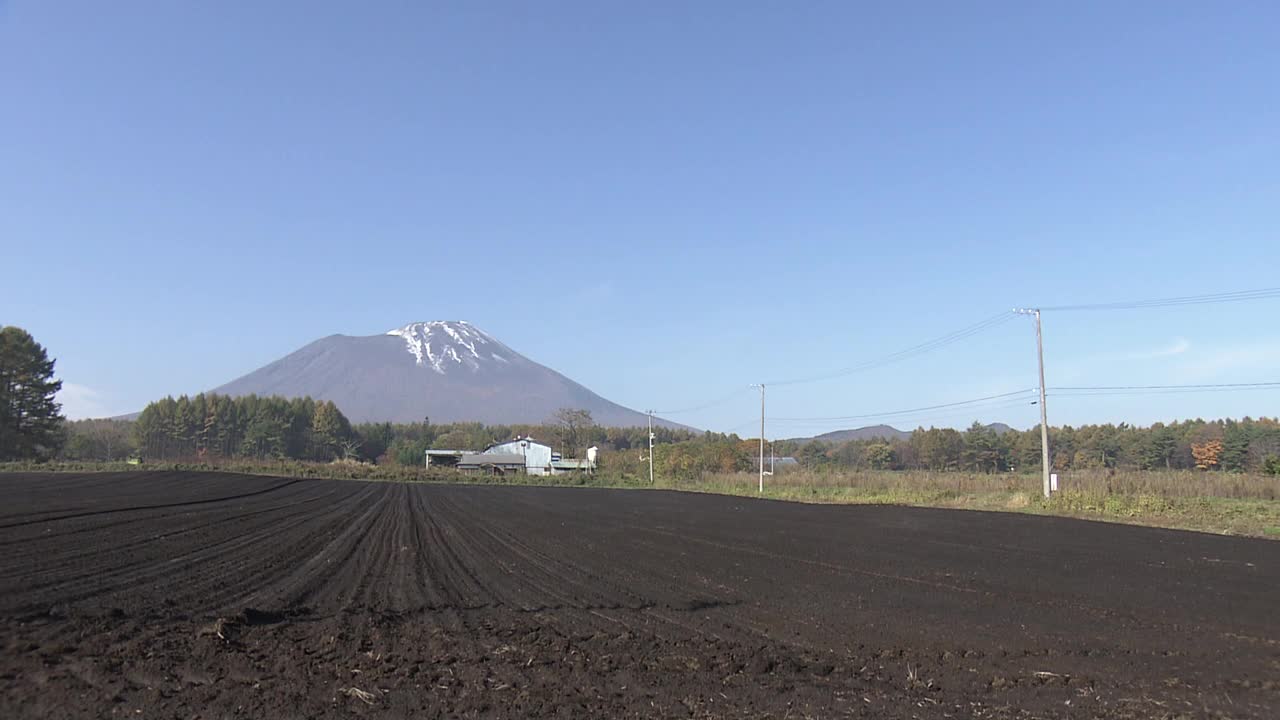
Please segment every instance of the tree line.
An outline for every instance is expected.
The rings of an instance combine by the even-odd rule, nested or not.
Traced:
[[[360,441],[347,419],[332,401],[316,401],[309,397],[297,398],[246,396],[236,397],[204,393],[193,396],[169,397],[147,404],[131,428],[137,452],[149,459],[207,459],[226,458],[293,459],[323,461],[355,457]],[[101,425],[89,424],[85,430],[102,430]]]
[[[118,460],[137,456],[153,459],[257,458],[326,461],[344,459],[411,465],[420,463],[426,449],[476,450],[516,436],[533,436],[572,458],[593,444],[603,449],[606,462],[624,472],[643,472],[649,440],[647,428],[599,427],[585,409],[563,408],[542,424],[488,425],[477,423],[365,423],[353,426],[333,402],[314,399],[206,394],[165,398],[148,404],[135,421],[116,419],[66,422],[55,398],[63,383],[53,377],[55,362],[25,329],[0,326],[0,460]],[[1090,469],[1189,469],[1280,474],[1280,422],[1276,418],[1238,420],[1193,420],[1139,427],[1123,423],[1050,428],[1052,467],[1058,471]],[[803,467],[822,468],[996,472],[1027,471],[1040,466],[1039,429],[999,431],[976,422],[966,430],[919,427],[908,436],[829,443],[814,441],[777,441],[772,451],[795,457]],[[674,477],[753,469],[758,445],[736,436],[655,426],[655,470]]]
[[[1050,427],[1051,464],[1056,471],[1099,469],[1133,470],[1190,469],[1280,473],[1280,421],[1271,418],[1235,420],[1193,420],[1141,427],[1123,424]],[[803,465],[867,469],[999,472],[1038,469],[1042,460],[1039,426],[1024,431],[1012,430],[1001,432],[976,422],[963,432],[948,428],[918,428],[907,438],[884,438],[853,440],[836,444],[791,441],[777,443],[777,452],[795,455]]]
[[[592,444],[601,448],[605,467],[624,474],[647,475],[648,429],[598,427],[583,410],[540,424],[488,425],[477,423],[366,423],[351,425],[332,403],[295,399],[199,395],[192,398],[169,398],[150,404],[137,421],[91,420],[68,423],[68,439],[59,456],[70,460],[122,459],[134,455],[156,459],[271,458],[313,460],[354,459],[382,464],[418,465],[427,449],[483,450],[487,445],[524,435],[546,442],[570,458]],[[1053,468],[1057,471],[1108,469],[1121,470],[1189,469],[1280,474],[1280,421],[1269,418],[1239,420],[1189,421],[1140,427],[1118,424],[1053,427],[1050,432]],[[832,442],[783,440],[771,444],[774,455],[795,457],[801,467],[819,470],[915,470],[995,473],[1039,470],[1041,454],[1039,428],[1001,431],[976,423],[963,431],[947,428],[918,428],[904,438],[879,438]],[[759,449],[758,440],[727,434],[655,427],[655,472],[664,477],[695,477],[707,473],[754,471]]]
[[[67,440],[57,457],[66,460],[121,460],[133,457],[160,460],[214,460],[221,458],[289,459],[327,461],[342,458],[382,464],[421,465],[426,449],[482,450],[491,444],[527,435],[552,446],[566,457],[578,457],[590,446],[619,450],[648,444],[646,428],[607,428],[595,424],[589,411],[565,407],[541,424],[486,425],[478,422],[432,423],[429,418],[413,423],[351,423],[332,402],[302,398],[202,395],[169,397],[148,404],[136,420],[84,420],[67,423]],[[656,443],[677,444],[700,437],[695,431],[655,427]]]

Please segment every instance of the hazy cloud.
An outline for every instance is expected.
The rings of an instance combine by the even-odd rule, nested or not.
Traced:
[[[1185,354],[1192,346],[1190,341],[1182,337],[1178,337],[1173,340],[1170,345],[1151,350],[1130,353],[1129,358],[1134,360],[1155,359],[1170,357]]]
[[[1203,348],[1192,355],[1181,368],[1180,375],[1185,382],[1216,380],[1237,382],[1274,381],[1277,367],[1280,363],[1280,340],[1268,340]]]
[[[86,386],[64,381],[61,389],[56,398],[62,405],[62,410],[68,419],[74,420],[78,419],[106,417],[114,414],[107,410],[104,396],[97,391]]]
[[[1167,344],[1152,348],[1130,350],[1118,349],[1086,354],[1066,359],[1059,363],[1053,358],[1046,358],[1046,363],[1052,366],[1048,386],[1091,383],[1105,377],[1112,377],[1117,370],[1123,371],[1127,363],[1158,360],[1179,357],[1180,363],[1200,354],[1200,350],[1192,350],[1192,343],[1185,337],[1176,337]],[[1149,373],[1150,367],[1136,368],[1129,368]]]

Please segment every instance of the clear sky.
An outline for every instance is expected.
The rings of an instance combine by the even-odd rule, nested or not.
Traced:
[[[631,408],[682,409],[736,393],[715,407],[671,417],[700,427],[751,432],[759,404],[748,383],[814,376],[874,359],[1016,307],[1163,297],[1280,286],[1280,4],[1273,2],[982,3],[900,2],[378,2],[0,2],[0,323],[26,326],[56,357],[70,416],[131,412],[157,396],[210,389],[330,333],[375,334],[415,320],[467,319],[520,352]],[[1157,310],[1045,315],[1048,386],[1280,381],[1280,299]],[[981,397],[1036,386],[1031,321],[1020,318],[940,351],[845,377],[769,390],[770,414],[802,418],[869,414]],[[1062,398],[1049,404],[1052,424],[1278,414],[1280,390],[1225,393]],[[1034,405],[898,417],[897,426],[1001,420],[1025,428],[1037,422]],[[767,434],[782,437],[876,422],[778,421]]]

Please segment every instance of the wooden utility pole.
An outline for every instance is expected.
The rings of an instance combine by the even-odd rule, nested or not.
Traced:
[[[765,433],[765,384],[753,385],[759,388],[761,401],[761,423],[759,453],[759,493],[763,495],[763,481],[765,473],[763,463],[764,455]]]
[[[647,411],[648,417],[648,455],[649,475],[650,485],[654,484],[653,452],[654,444],[653,421],[653,410]]]
[[[1047,416],[1045,379],[1043,352],[1041,313],[1039,308],[1033,309],[1018,309],[1014,311],[1019,314],[1030,315],[1034,317],[1037,348],[1039,380],[1039,396],[1042,455],[1042,476],[1044,497],[1049,498],[1052,492],[1051,483],[1051,466],[1049,444]]]

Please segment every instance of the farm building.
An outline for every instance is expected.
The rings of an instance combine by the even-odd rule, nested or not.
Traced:
[[[576,472],[589,472],[594,470],[596,465],[597,447],[587,448],[586,459],[564,459],[549,446],[528,437],[519,437],[512,440],[493,444],[479,452],[456,450],[426,450],[425,463],[427,467],[452,467],[465,472],[480,472],[498,474],[521,472],[532,475],[553,475]]]
[[[587,458],[583,460],[569,459],[562,458],[560,453],[554,452],[550,446],[539,442],[530,437],[519,437],[512,440],[493,444],[484,450],[482,454],[501,454],[520,455],[525,458],[525,473],[532,475],[550,475],[594,470],[597,448],[593,447],[587,449]]]
[[[763,459],[766,470],[773,470],[798,467],[800,463],[796,458],[789,456],[785,456],[771,457],[767,456]],[[759,459],[753,455],[751,461],[753,466],[758,469],[759,465]]]
[[[459,470],[475,472],[486,474],[500,474],[517,473],[525,471],[526,459],[520,455],[510,454],[482,453],[464,453],[460,456],[457,466]]]
[[[493,444],[483,450],[483,454],[515,455],[524,459],[526,473],[532,475],[544,475],[551,474],[551,465],[553,460],[559,457],[559,453],[554,453],[549,445],[542,444],[529,437],[518,437],[512,440]]]

